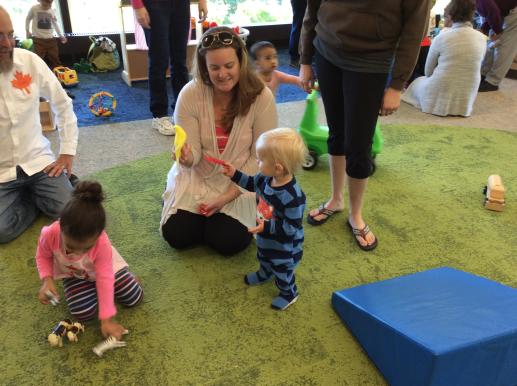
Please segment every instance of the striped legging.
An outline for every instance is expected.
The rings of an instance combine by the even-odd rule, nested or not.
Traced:
[[[98,304],[96,288],[96,282],[73,278],[67,278],[63,280],[64,295],[71,313],[74,317],[80,321],[90,320],[96,316]],[[141,300],[143,296],[143,290],[140,284],[136,280],[133,274],[126,267],[115,273],[115,286],[114,291],[115,299],[126,307],[131,307],[137,305]]]

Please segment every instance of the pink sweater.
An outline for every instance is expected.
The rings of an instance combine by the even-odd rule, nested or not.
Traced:
[[[116,308],[114,302],[114,269],[118,270],[128,265],[113,248],[105,231],[102,232],[93,248],[83,255],[67,254],[62,246],[61,233],[59,221],[55,221],[52,225],[42,228],[35,259],[40,279],[47,277],[58,279],[75,277],[81,279],[96,282],[100,320],[108,319],[116,314]]]

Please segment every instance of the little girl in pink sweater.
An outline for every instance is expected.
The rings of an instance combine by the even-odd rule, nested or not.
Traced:
[[[50,296],[59,299],[54,280],[62,279],[65,298],[72,315],[80,321],[92,319],[97,312],[101,323],[101,331],[104,337],[113,336],[120,340],[125,328],[113,320],[116,313],[115,298],[124,305],[130,307],[139,303],[143,296],[143,291],[140,284],[128,269],[128,265],[112,245],[105,231],[106,217],[102,202],[104,197],[101,185],[93,181],[82,181],[76,186],[71,199],[62,212],[60,219],[49,226],[43,227],[39,240],[36,255],[36,264],[42,284],[38,296],[41,303],[49,304]]]

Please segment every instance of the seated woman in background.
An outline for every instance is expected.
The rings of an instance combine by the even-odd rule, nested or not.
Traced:
[[[251,67],[244,42],[228,27],[216,27],[204,32],[196,49],[194,77],[180,92],[173,120],[187,132],[187,142],[182,148],[180,158],[173,165],[168,174],[166,189],[163,196],[164,202],[161,221],[161,232],[166,241],[174,248],[180,249],[199,244],[206,244],[223,255],[232,255],[247,247],[253,238],[247,228],[256,226],[256,195],[240,189],[221,172],[221,166],[208,161],[205,157],[219,158],[252,175],[257,172],[255,142],[261,134],[277,126],[277,116],[274,96],[257,76]]]
[[[486,46],[486,37],[480,32],[473,29],[471,22],[475,9],[475,2],[471,0],[452,0],[445,9],[445,22],[446,28],[432,42],[426,62],[425,75],[414,80],[402,96],[402,100],[419,108],[424,112],[441,116],[453,115],[470,116],[477,94],[480,81],[480,67],[485,54]]]

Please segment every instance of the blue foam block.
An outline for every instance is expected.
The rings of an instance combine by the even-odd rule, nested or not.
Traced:
[[[414,274],[334,292],[332,298],[333,307],[390,384],[394,386],[417,386],[421,385],[446,386],[484,386],[499,385],[504,386],[517,385],[517,290],[475,275],[447,267],[443,267]]]

